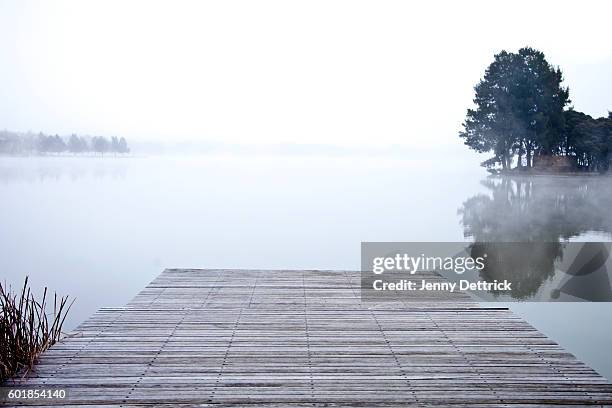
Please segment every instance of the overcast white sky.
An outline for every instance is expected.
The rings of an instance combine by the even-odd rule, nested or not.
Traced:
[[[435,146],[457,144],[457,134],[473,93],[473,88],[496,52],[502,49],[514,50],[528,44],[545,52],[550,62],[563,68],[575,107],[597,117],[612,109],[611,1],[515,1],[511,2],[471,1],[285,1],[109,1],[0,1],[0,129],[111,135],[147,140],[195,140],[253,144],[264,143],[306,143],[363,146],[395,144]]]

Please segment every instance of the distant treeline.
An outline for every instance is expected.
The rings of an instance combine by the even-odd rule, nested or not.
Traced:
[[[50,154],[69,153],[76,154],[89,153],[104,154],[108,153],[119,154],[125,154],[130,152],[127,142],[123,137],[111,137],[110,139],[102,136],[80,136],[73,134],[67,137],[63,137],[58,135],[46,135],[42,133],[21,133],[6,131],[0,131],[0,154],[20,155],[29,154]]]
[[[534,168],[556,170],[608,171],[612,158],[612,112],[606,117],[595,119],[570,107],[569,88],[562,86],[563,76],[560,69],[549,64],[542,52],[526,47],[515,53],[503,51],[494,56],[494,60],[486,70],[483,78],[475,87],[474,109],[469,109],[460,136],[466,145],[479,152],[492,152],[494,156],[482,164],[492,169],[499,165],[506,171],[511,169],[513,165],[519,170]]]

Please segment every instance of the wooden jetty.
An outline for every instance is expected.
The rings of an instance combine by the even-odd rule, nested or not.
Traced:
[[[437,302],[435,298],[404,302],[372,304],[361,301],[359,271],[171,270],[165,271],[124,307],[102,309],[78,327],[73,334],[52,347],[20,386],[31,388],[67,388],[67,399],[21,401],[32,406],[125,407],[157,406],[168,407],[408,407],[612,406],[612,384],[505,308],[484,307],[459,294],[455,301]]]

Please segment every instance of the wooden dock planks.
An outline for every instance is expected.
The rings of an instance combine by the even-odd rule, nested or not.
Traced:
[[[460,293],[453,301],[439,302],[432,298],[376,304],[360,302],[360,272],[326,271],[190,270],[166,270],[124,307],[104,308],[80,325],[73,334],[48,350],[21,387],[68,388],[67,400],[35,400],[23,402],[33,406],[52,405],[89,407],[184,406],[349,407],[436,406],[475,407],[504,406],[612,406],[612,386],[606,380],[508,310],[494,307],[484,308]]]

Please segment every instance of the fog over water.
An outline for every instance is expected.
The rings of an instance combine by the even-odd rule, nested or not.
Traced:
[[[97,158],[74,157],[0,158],[0,268],[2,278],[17,286],[27,274],[36,288],[47,284],[51,290],[77,298],[66,327],[71,329],[102,306],[122,306],[166,267],[206,268],[343,269],[359,270],[361,241],[458,241],[471,239],[609,240],[612,229],[612,180],[608,177],[526,177],[510,179],[488,179],[486,172],[471,159],[470,164],[448,161],[443,165],[430,160],[356,156],[336,157],[304,156],[200,156],[113,157]],[[611,304],[522,304],[510,305],[524,318],[603,374],[612,379],[612,359],[607,349],[612,340]]]

